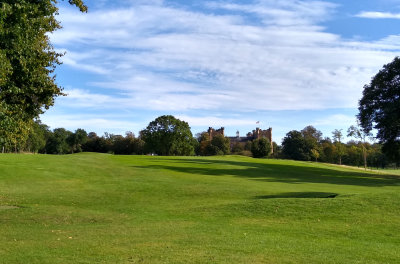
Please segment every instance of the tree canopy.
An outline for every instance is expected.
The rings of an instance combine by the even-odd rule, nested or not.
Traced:
[[[309,151],[310,153],[311,148],[309,147],[301,132],[294,130],[287,133],[282,142],[282,152],[285,158],[297,160],[311,160]]]
[[[312,126],[306,126],[303,130],[299,131],[294,130],[287,133],[285,138],[283,139],[282,146],[282,152],[285,158],[293,159],[298,160],[310,160],[313,156],[315,159],[315,152],[313,155],[312,150],[319,152],[319,144],[322,139],[322,133],[318,130]]]
[[[39,1],[27,0],[2,0],[0,5],[0,126],[3,131],[2,139],[7,142],[12,141],[9,137],[29,126],[34,118],[54,104],[54,98],[63,94],[61,87],[56,84],[54,71],[56,67],[60,63],[59,59],[63,54],[56,52],[50,42],[48,34],[62,27],[55,17],[58,13],[57,0],[43,0]],[[81,0],[69,0],[70,4],[77,6],[82,12],[86,12],[87,8]]]
[[[159,155],[194,155],[194,145],[195,139],[194,139],[189,126],[187,122],[178,119],[171,115],[165,115],[157,118],[154,121],[150,122],[146,129],[142,130],[140,133],[141,138],[145,141],[145,145],[147,150]]]
[[[256,139],[252,141],[251,150],[252,154],[254,158],[260,158],[267,157],[271,152],[271,144],[268,139],[264,138],[259,138],[261,139]]]
[[[364,86],[363,95],[359,103],[359,112],[358,117],[361,126],[365,133],[370,132],[373,128],[377,129],[377,137],[384,145],[384,149],[386,153],[395,158],[400,156],[399,142],[400,138],[400,58],[396,57],[391,63],[384,65],[382,69],[373,77],[370,83]]]

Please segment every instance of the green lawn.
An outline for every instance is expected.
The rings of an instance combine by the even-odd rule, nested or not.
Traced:
[[[59,156],[41,155],[22,155],[2,154],[0,158],[0,263],[233,263],[400,263],[400,177],[383,174],[374,174],[360,170],[329,165],[292,161],[256,159],[235,156],[221,157],[173,157],[117,156],[101,154],[83,154]]]

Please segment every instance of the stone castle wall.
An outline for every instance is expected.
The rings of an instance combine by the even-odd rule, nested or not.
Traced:
[[[224,127],[222,127],[219,129],[215,130],[214,128],[210,127],[209,128],[207,132],[209,136],[209,138],[211,141],[213,137],[217,135],[220,135],[225,136],[224,133]]]
[[[272,129],[271,127],[265,130],[263,130],[257,127],[255,130],[246,134],[246,137],[240,137],[238,131],[236,137],[229,137],[231,144],[231,148],[235,143],[245,144],[250,141],[252,141],[256,139],[265,138],[269,140],[271,145],[271,149],[273,152],[272,135]],[[211,141],[214,136],[219,135],[225,136],[224,131],[224,126],[219,129],[215,129],[211,127],[210,126],[207,132]]]

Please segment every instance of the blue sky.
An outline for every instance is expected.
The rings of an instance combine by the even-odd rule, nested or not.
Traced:
[[[334,0],[327,1],[273,0],[235,1],[131,0],[122,1],[92,0],[86,1],[90,13],[82,14],[65,3],[60,4],[60,20],[64,28],[51,35],[51,40],[56,50],[67,52],[57,70],[57,81],[69,96],[57,98],[54,106],[40,117],[50,128],[64,127],[72,131],[80,127],[101,135],[105,132],[120,134],[131,131],[136,134],[157,116],[171,114],[189,123],[194,134],[207,130],[209,126],[225,128],[228,135],[234,136],[237,130],[243,135],[259,126],[263,128],[273,127],[273,140],[279,144],[289,130],[300,130],[308,125],[313,125],[329,138],[334,129],[345,129],[356,123],[357,103],[361,97],[363,88],[384,64],[391,62],[400,52],[400,0],[372,0],[356,1]]]

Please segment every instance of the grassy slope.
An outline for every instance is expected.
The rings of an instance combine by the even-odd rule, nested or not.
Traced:
[[[0,155],[0,263],[399,263],[400,225],[400,180],[396,177],[365,174],[361,171],[320,164],[277,160],[259,160],[243,157],[170,157],[116,156],[97,154],[81,154],[62,156],[34,155]]]

